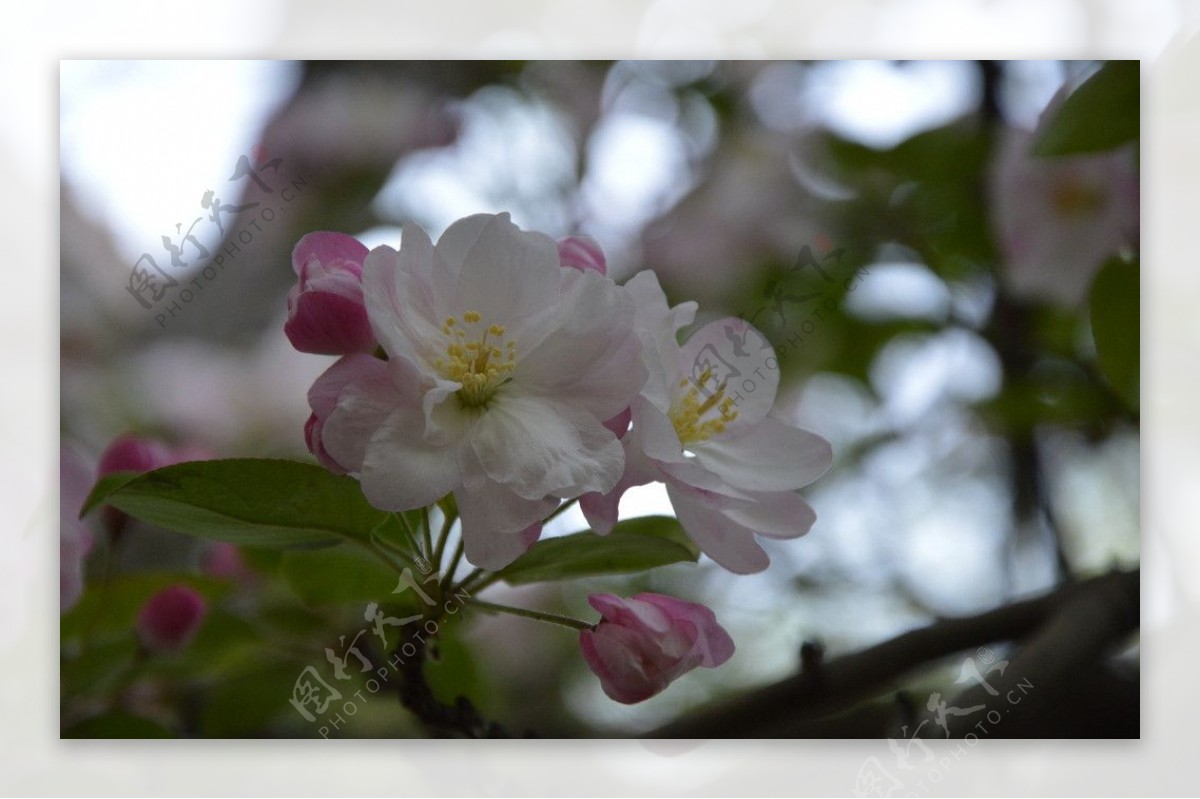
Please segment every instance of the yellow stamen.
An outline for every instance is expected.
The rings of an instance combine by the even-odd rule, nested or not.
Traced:
[[[506,331],[504,326],[493,324],[484,329],[481,336],[477,331],[470,333],[462,328],[455,317],[448,317],[441,329],[446,338],[445,348],[446,358],[435,359],[434,366],[444,378],[462,384],[456,395],[464,408],[484,408],[497,391],[509,378],[516,365],[516,342],[508,341],[504,350],[489,343],[489,337],[502,339]],[[467,311],[462,316],[464,324],[474,325],[483,319],[478,311]]]
[[[711,381],[715,383],[711,368],[706,368],[694,382],[684,379],[678,383],[682,389],[692,383],[691,387],[673,403],[668,413],[683,446],[708,440],[711,436],[725,431],[727,424],[737,418],[738,412],[732,408],[734,402],[725,395],[726,383],[722,382],[710,388],[706,385]],[[704,418],[715,407],[717,414]],[[707,396],[703,399],[699,398],[702,390]]]

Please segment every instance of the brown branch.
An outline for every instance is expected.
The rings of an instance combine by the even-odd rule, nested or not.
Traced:
[[[431,735],[439,737],[462,738],[506,738],[510,736],[500,724],[486,720],[466,697],[459,696],[453,706],[444,705],[434,695],[425,677],[424,668],[427,655],[427,646],[417,646],[417,653],[404,659],[399,671],[398,691],[401,704],[419,719]]]
[[[1019,641],[1038,631],[1030,645],[1029,670],[1040,674],[1045,660],[1055,660],[1058,650],[1071,650],[1051,673],[1056,675],[1097,652],[1101,641],[1113,641],[1118,633],[1136,628],[1140,571],[1112,573],[1065,586],[1042,597],[1016,602],[972,617],[943,620],[859,652],[821,663],[820,667],[688,714],[649,733],[646,737],[687,738],[769,737],[787,735],[801,723],[850,708],[855,703],[899,686],[900,680],[918,667],[960,651],[1000,641]],[[1091,628],[1075,631],[1071,625]]]

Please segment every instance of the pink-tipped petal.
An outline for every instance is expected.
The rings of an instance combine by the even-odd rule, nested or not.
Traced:
[[[364,303],[362,283],[363,264],[367,254],[366,247],[351,237],[335,233],[320,232],[309,234],[302,238],[293,251],[293,267],[299,280],[288,295],[288,317],[283,331],[298,351],[320,354],[344,354],[356,352],[372,352],[377,346]]]
[[[578,235],[564,238],[557,242],[561,266],[577,269],[581,271],[592,270],[598,272],[602,275],[606,274],[606,258],[598,242],[590,236]]]

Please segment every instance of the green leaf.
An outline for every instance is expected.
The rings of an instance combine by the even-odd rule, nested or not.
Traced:
[[[397,572],[358,547],[349,544],[336,547],[317,551],[296,550],[284,552],[280,568],[280,575],[307,605],[371,601],[384,602],[392,600],[391,592],[397,586]]]
[[[500,572],[502,579],[512,585],[604,575],[633,573],[680,562],[697,560],[700,552],[687,537],[676,519],[663,516],[649,516],[619,522],[608,536],[601,536],[589,531],[538,542],[525,554]]]
[[[357,482],[350,477],[333,475],[317,465],[281,460],[235,459],[191,462],[168,466],[134,478],[105,494],[93,491],[95,503],[101,500],[141,520],[181,533],[248,546],[281,547],[332,545],[347,537],[367,541],[372,530],[386,522],[389,515],[368,505]]]
[[[85,500],[79,511],[79,518],[83,518],[98,506],[103,504],[109,495],[138,476],[138,472],[129,472],[124,471],[107,474],[98,480]]]
[[[1139,408],[1140,362],[1140,271],[1137,264],[1113,258],[1104,265],[1093,282],[1090,299],[1090,313],[1091,325],[1101,371],[1120,397],[1134,411]]]
[[[82,721],[63,731],[62,737],[73,739],[81,738],[96,739],[151,739],[174,738],[174,734],[154,721],[118,711]]]
[[[1042,127],[1035,139],[1032,151],[1035,156],[1052,156],[1099,152],[1115,148],[1138,138],[1140,127],[1140,67],[1138,61],[1109,61],[1069,95],[1058,110]]]

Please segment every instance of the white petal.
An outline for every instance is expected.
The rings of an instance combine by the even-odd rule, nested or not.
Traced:
[[[671,385],[678,380],[679,346],[676,333],[683,327],[692,323],[698,305],[694,302],[687,302],[671,308],[654,272],[646,269],[626,282],[625,289],[633,298],[635,305],[635,327],[643,345],[643,358],[648,371],[646,384],[642,392],[658,406],[666,408],[672,395]]]
[[[634,310],[632,298],[608,279],[596,273],[566,269],[562,275],[562,294],[553,306],[553,332],[531,348],[527,338],[518,341],[518,365],[513,378],[522,384],[522,390],[566,401],[584,409],[601,419],[608,419],[622,411],[645,382],[646,372],[641,360],[641,343],[633,328]]]
[[[676,430],[666,413],[655,406],[645,396],[638,396],[630,403],[632,427],[628,435],[634,448],[652,460],[664,463],[685,462],[686,458]]]
[[[500,533],[473,522],[469,524],[464,518],[463,527],[464,554],[471,565],[492,571],[497,571],[507,566],[527,551],[531,545],[522,532],[508,533]]]
[[[763,571],[769,564],[769,557],[756,541],[753,532],[733,522],[703,494],[680,483],[667,481],[667,490],[678,519],[690,538],[713,560],[730,571],[740,574],[749,574]]]
[[[405,244],[400,254],[386,246],[376,247],[366,258],[363,269],[363,287],[368,316],[377,339],[389,356],[407,358],[429,372],[431,360],[437,357],[444,342],[440,329],[443,317],[434,305],[428,274],[436,269],[435,254],[424,231],[414,225],[405,227]]]
[[[529,528],[541,521],[557,507],[559,501],[554,498],[531,500],[523,498],[487,477],[469,455],[463,457],[463,485],[454,493],[462,524],[462,532],[466,558],[476,566],[494,571],[506,566],[526,551],[536,538],[528,535]]]
[[[730,317],[707,324],[691,336],[680,349],[677,376],[694,382],[709,368],[712,376],[705,387],[710,391],[723,382],[726,386],[725,396],[731,400],[738,413],[737,420],[729,425],[730,430],[753,424],[766,416],[774,404],[779,382],[778,362],[773,349],[762,333],[744,320]],[[671,387],[676,396],[688,389],[677,384]]]
[[[457,230],[451,237],[442,261],[462,258],[457,284],[456,305],[461,311],[478,311],[486,323],[506,325],[514,335],[521,322],[548,307],[557,299],[561,272],[556,242],[543,234],[523,231],[509,221],[507,213],[480,220],[473,218],[462,222],[462,235]],[[439,240],[439,252],[443,245]]]
[[[431,444],[424,439],[425,419],[419,406],[409,405],[394,410],[372,436],[363,459],[361,481],[364,494],[374,507],[396,511],[411,510],[429,505],[457,488],[462,482],[458,464],[458,443],[454,442]]]
[[[729,432],[695,444],[691,447],[700,463],[735,486],[754,491],[778,491],[793,490],[812,483],[827,471],[832,462],[832,451],[829,443],[818,435],[792,426],[769,416],[748,427],[732,425]]]
[[[617,484],[624,467],[623,448],[612,433],[597,419],[581,409],[544,398],[501,393],[497,395],[475,424],[471,437],[474,450],[483,468],[490,477],[525,498],[536,499],[547,496],[572,497],[591,491],[608,492]]]

